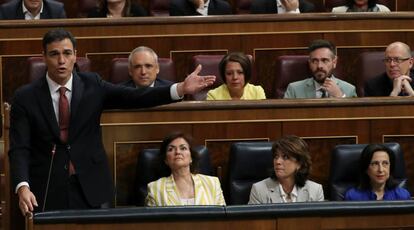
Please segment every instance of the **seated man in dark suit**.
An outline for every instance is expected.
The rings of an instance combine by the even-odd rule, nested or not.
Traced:
[[[385,56],[383,60],[386,68],[386,72],[372,79],[365,83],[364,90],[364,96],[414,96],[414,83],[413,81],[414,75],[411,69],[413,65],[413,60],[410,47],[406,44],[401,42],[394,42],[387,47],[385,51]]]
[[[284,13],[301,13],[312,12],[315,10],[315,6],[311,3],[305,0],[252,0],[251,11],[252,14],[271,14],[275,13],[279,14]]]
[[[168,86],[172,84],[172,82],[156,77],[160,70],[158,62],[158,56],[150,47],[141,46],[134,49],[129,56],[128,61],[129,62],[128,69],[131,79],[121,84],[123,85],[133,87],[151,87]]]
[[[200,15],[204,16],[211,15],[221,15],[232,14],[232,9],[228,2],[224,0],[171,0],[170,7],[170,16],[195,16]]]
[[[0,19],[4,19],[8,20],[15,19],[23,19],[27,20],[36,19],[47,19],[62,18],[66,18],[66,14],[65,12],[63,3],[57,1],[49,0],[12,0],[11,2],[5,3],[0,6]]]

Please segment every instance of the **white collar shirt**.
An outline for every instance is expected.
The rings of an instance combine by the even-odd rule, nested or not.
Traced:
[[[277,8],[277,10],[278,14],[289,13],[300,13],[299,6],[296,10],[292,11],[286,11],[286,9],[284,5],[282,4],[281,0],[276,0]]]
[[[59,89],[62,86],[52,80],[49,76],[47,72],[46,74],[46,78],[49,88],[50,93],[52,100],[54,110],[57,121],[59,121],[59,100],[60,96]],[[66,90],[65,94],[68,100],[69,106],[69,110],[70,112],[70,107],[72,95],[73,75],[72,73],[70,77],[70,78],[67,82],[63,87],[67,87],[67,92]]]
[[[23,13],[25,17],[25,20],[39,20],[40,18],[40,16],[43,11],[43,7],[44,5],[42,1],[42,3],[40,11],[37,15],[33,15],[26,7],[25,8],[24,1],[22,1],[22,5]]]
[[[210,1],[211,0],[207,0],[207,1],[198,8],[197,7],[197,12],[204,16],[207,16],[208,14],[208,9]]]
[[[322,85],[317,82],[318,81],[313,80],[315,88],[315,98],[322,98],[323,96],[323,92],[322,94],[323,88],[322,90]],[[329,97],[328,92],[325,92],[325,97]]]
[[[294,186],[291,193],[289,195],[285,193],[285,191],[284,191],[282,186],[279,182],[279,186],[281,197],[284,203],[292,202],[296,202],[297,200],[298,195],[298,191],[296,185],[294,185]],[[290,195],[290,200],[289,202],[289,197]]]

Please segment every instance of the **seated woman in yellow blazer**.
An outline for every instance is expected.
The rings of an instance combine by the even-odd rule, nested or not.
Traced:
[[[248,56],[242,53],[230,53],[223,58],[219,64],[219,71],[224,83],[220,86],[212,90],[208,91],[207,96],[207,100],[249,100],[266,99],[265,93],[262,87],[251,84],[249,82],[251,78],[251,62]]]
[[[219,180],[215,177],[199,174],[196,173],[197,159],[197,154],[192,147],[190,138],[182,133],[173,133],[164,139],[160,149],[160,159],[168,166],[171,171],[171,176],[161,178],[148,184],[148,194],[145,201],[147,206],[166,206],[189,205],[225,205],[225,201],[223,195]]]

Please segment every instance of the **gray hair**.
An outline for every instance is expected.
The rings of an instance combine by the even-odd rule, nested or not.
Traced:
[[[140,46],[136,48],[135,48],[130,54],[128,58],[129,65],[130,65],[132,60],[131,60],[133,55],[136,53],[143,52],[147,52],[153,56],[155,63],[159,64],[158,63],[158,56],[153,49],[150,48],[145,46]]]

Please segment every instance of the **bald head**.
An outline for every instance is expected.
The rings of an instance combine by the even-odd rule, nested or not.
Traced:
[[[395,49],[399,50],[400,53],[406,57],[411,57],[411,51],[410,47],[406,44],[402,42],[396,41],[398,42],[394,42],[387,46],[385,53],[392,51],[390,50],[395,50]]]
[[[410,70],[413,65],[413,59],[411,55],[411,51],[410,47],[406,44],[402,42],[393,42],[386,48],[385,53],[385,57],[384,57],[387,76],[392,80],[404,75],[410,76]]]

